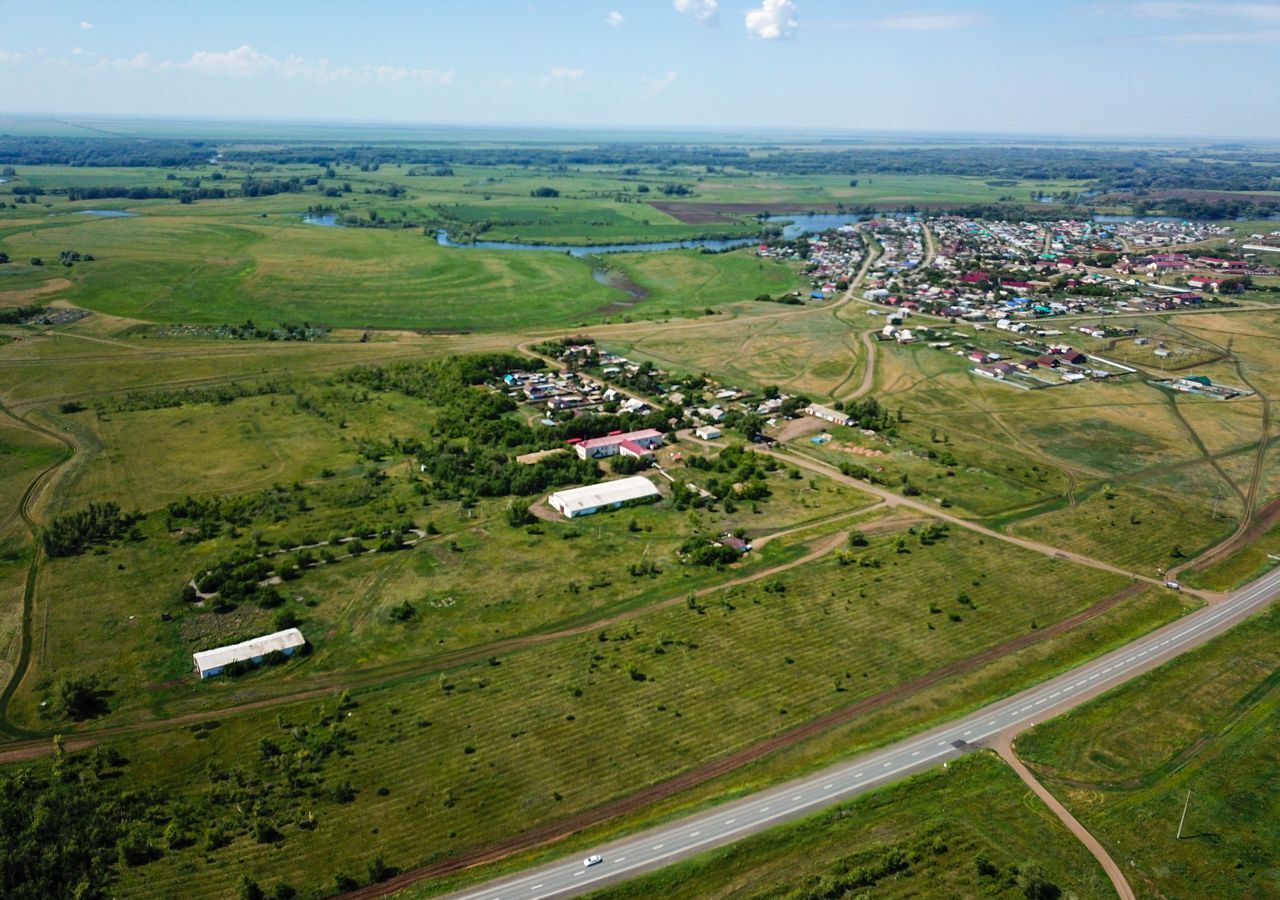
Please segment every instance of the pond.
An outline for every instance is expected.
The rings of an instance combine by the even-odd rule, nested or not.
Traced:
[[[118,210],[82,210],[74,213],[80,215],[88,215],[105,218],[121,218],[136,217],[140,213]]]
[[[344,227],[338,220],[337,215],[332,213],[326,214],[312,213],[304,216],[302,220],[305,224],[314,225],[324,227]]]

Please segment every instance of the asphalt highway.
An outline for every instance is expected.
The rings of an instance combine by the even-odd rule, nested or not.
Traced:
[[[1059,714],[1211,640],[1269,604],[1280,592],[1279,568],[1212,606],[1205,607],[1121,648],[1023,692],[927,732],[804,777],[697,814],[590,849],[579,856],[550,863],[450,895],[453,900],[535,900],[573,896],[619,882],[737,840],[780,823],[799,818],[959,756],[1001,732],[1021,730]],[[603,862],[586,868],[582,857],[599,853]]]

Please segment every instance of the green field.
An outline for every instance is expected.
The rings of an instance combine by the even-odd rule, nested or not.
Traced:
[[[1280,707],[1280,657],[1277,640],[1280,617],[1273,608],[1203,648],[1077,710],[1023,735],[1016,751],[1043,776],[1050,787],[1130,871],[1129,880],[1141,897],[1269,897],[1280,891],[1280,810],[1272,787],[1278,764],[1275,724]],[[1179,822],[1189,791],[1190,799],[1181,841],[1178,837]]]
[[[1110,885],[1097,863],[1048,811],[1026,796],[1026,788],[995,756],[980,753],[816,815],[626,883],[587,895],[598,900],[625,900],[658,896],[674,898],[799,898],[825,891],[859,891],[862,895],[889,898],[956,896],[1023,897],[1030,878],[1037,876],[1079,899],[1110,896]],[[991,866],[978,872],[981,859]]]
[[[188,166],[17,166],[0,189],[0,405],[0,678],[0,797],[7,798],[0,860],[46,861],[29,883],[142,897],[255,895],[239,881],[251,876],[273,896],[324,897],[544,828],[552,840],[408,890],[424,898],[609,840],[844,760],[1011,695],[1173,621],[1268,568],[1280,526],[1258,524],[1280,492],[1280,453],[1269,403],[1280,395],[1279,313],[1261,305],[1116,318],[1178,350],[1177,366],[1255,390],[1256,397],[1219,403],[1157,388],[1149,348],[1125,343],[1115,352],[1144,372],[1025,392],[975,376],[960,349],[872,340],[885,322],[855,293],[792,305],[754,300],[809,288],[804,262],[692,250],[593,254],[442,247],[435,237],[589,245],[759,234],[754,212],[1030,203],[1032,192],[1082,191],[1091,181],[819,168],[826,148],[892,170],[880,143],[756,145],[733,165],[655,133],[652,146],[599,151],[582,136],[463,144],[423,128],[357,147],[358,126],[297,125],[294,138],[339,143],[342,152],[269,143],[250,122],[209,144],[171,148]],[[1266,896],[1277,893],[1273,804],[1276,615],[1267,613],[1208,648],[1025,736],[1018,748],[1123,863],[1143,896]],[[1082,900],[1110,891],[1093,860],[994,757],[980,753],[802,821],[601,893],[604,897],[1027,896],[1031,873]],[[664,496],[658,502],[566,521],[545,505],[550,491],[639,471],[639,461],[580,462],[565,441],[645,427],[671,433],[647,475]],[[587,387],[589,410],[524,399],[521,374],[564,350],[566,363],[651,406],[633,414]],[[296,625],[308,640],[304,653],[210,681],[195,677],[191,653]],[[778,392],[859,410],[859,426],[838,427],[757,404]],[[173,125],[109,121],[131,153],[172,137]],[[684,435],[704,402],[723,404],[725,437],[706,443]],[[949,339],[1012,350],[991,331],[921,315]],[[1163,827],[1186,788],[1193,790],[1193,836],[1170,844]],[[88,310],[63,325],[32,325],[18,307]],[[1182,593],[1134,580],[1187,566]],[[1245,525],[1250,541],[1201,557]],[[575,345],[623,354],[614,370]],[[1043,150],[1046,174],[1066,173],[1058,150]],[[717,544],[732,534],[755,542],[747,555]],[[308,210],[334,216],[342,228],[304,224]],[[137,196],[70,200],[68,192],[120,192]],[[57,733],[70,749],[40,756]],[[1080,316],[1051,321],[1065,335]],[[561,450],[529,465],[518,456]]]

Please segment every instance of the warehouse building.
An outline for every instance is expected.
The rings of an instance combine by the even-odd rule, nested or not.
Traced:
[[[307,642],[298,628],[291,628],[235,644],[193,654],[195,668],[201,679],[209,678],[223,673],[227,666],[238,663],[257,665],[263,662],[270,653],[278,651],[289,657]]]
[[[660,499],[661,494],[653,483],[643,476],[630,477],[552,493],[548,500],[550,506],[560,512],[567,518],[589,515],[604,509],[616,509],[629,502]]]
[[[839,425],[850,426],[855,424],[854,418],[842,412],[826,407],[814,404],[805,408],[804,411],[807,415]]]

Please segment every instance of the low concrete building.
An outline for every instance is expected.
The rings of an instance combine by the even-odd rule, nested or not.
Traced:
[[[629,502],[658,499],[662,495],[650,480],[640,475],[557,492],[549,495],[548,504],[567,518],[589,515],[604,509],[616,509]]]
[[[654,429],[646,429],[639,431],[613,434],[603,437],[580,441],[573,446],[581,459],[612,457],[621,451],[623,444],[629,442],[651,450],[662,445],[664,434]]]
[[[292,655],[300,647],[306,644],[306,640],[296,627],[277,632],[238,643],[193,654],[196,671],[202,680],[222,674],[226,667],[235,663],[260,664],[270,653],[278,651],[286,656]]]
[[[826,407],[814,404],[807,407],[803,410],[807,415],[839,425],[843,425],[847,426],[855,424],[855,420],[843,412]]]
[[[722,433],[720,429],[714,426],[709,425],[705,425],[696,429],[694,433],[697,438],[706,441],[715,440],[721,437]]]

